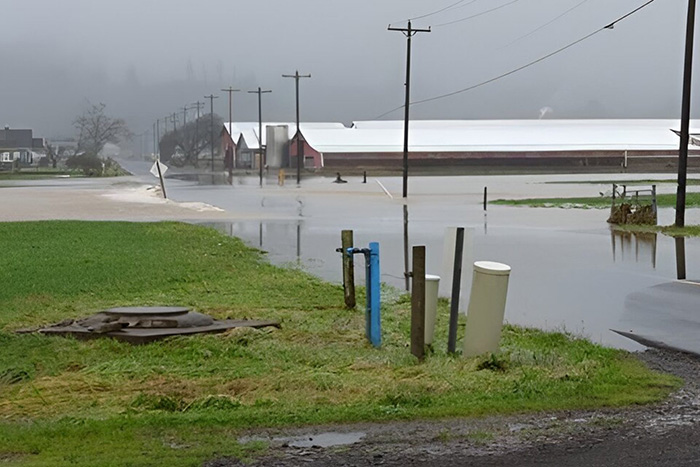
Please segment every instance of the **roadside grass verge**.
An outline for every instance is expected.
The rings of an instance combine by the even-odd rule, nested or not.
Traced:
[[[13,171],[6,171],[0,172],[0,181],[25,180],[34,180],[49,179],[64,176],[69,176],[72,178],[82,178],[83,174],[79,172],[69,170],[45,168],[40,169],[23,169],[19,172]]]
[[[554,198],[505,199],[491,201],[490,204],[499,205],[546,208],[567,208],[590,209],[602,209],[611,207],[612,200],[610,196],[599,196],[597,197]],[[658,207],[675,207],[676,199],[676,194],[658,194],[657,199]],[[700,207],[700,193],[687,193],[686,198],[686,207],[691,208]]]
[[[648,179],[626,180],[587,180],[553,181],[543,182],[546,184],[586,184],[607,185],[612,186],[612,184],[620,185],[632,186],[660,184],[677,184],[677,179],[670,178],[668,179]],[[700,185],[700,179],[691,179],[687,179],[687,185]]]
[[[364,311],[343,309],[342,288],[298,271],[268,265],[262,253],[211,229],[175,223],[60,222],[0,223],[0,236],[5,239],[0,298],[0,462],[23,465],[199,465],[208,458],[253,456],[265,447],[261,443],[238,444],[239,433],[250,428],[350,422],[448,417],[643,404],[661,400],[680,384],[674,377],[651,371],[627,352],[604,348],[570,335],[509,326],[504,329],[502,354],[466,359],[445,354],[449,304],[440,301],[434,353],[422,364],[409,354],[410,302],[405,295],[382,304],[384,346],[376,351],[364,341]],[[184,305],[219,318],[280,319],[282,329],[234,330],[224,334],[174,338],[138,347],[107,339],[87,341],[13,333],[16,329],[84,316],[106,307],[133,305]]]

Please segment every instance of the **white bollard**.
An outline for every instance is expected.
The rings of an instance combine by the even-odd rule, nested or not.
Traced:
[[[440,276],[425,274],[425,281],[425,345],[431,345],[434,339],[435,327],[437,310],[438,292],[440,280]]]
[[[511,270],[510,266],[499,263],[484,261],[474,262],[474,272],[470,299],[467,315],[463,357],[471,357],[491,352],[494,353],[499,352],[509,278]]]

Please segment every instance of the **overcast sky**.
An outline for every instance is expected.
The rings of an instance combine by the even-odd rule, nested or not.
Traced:
[[[146,129],[156,120],[212,93],[221,96],[215,103],[215,113],[228,117],[228,97],[219,89],[230,86],[250,91],[258,86],[274,91],[263,97],[263,118],[283,122],[294,118],[294,82],[281,74],[310,73],[312,78],[301,81],[302,121],[345,121],[373,119],[403,103],[406,41],[402,33],[386,31],[389,23],[405,28],[407,20],[456,4],[457,0],[149,0],[0,0],[0,125],[33,128],[46,138],[72,134],[71,121],[89,102],[104,102],[110,114],[126,118],[136,134]],[[687,1],[659,0],[621,23],[541,63],[470,92],[412,107],[412,118],[539,118],[541,108],[552,108],[546,118],[677,118],[679,114]],[[596,30],[643,4],[644,0],[465,0],[448,11],[414,21],[414,27],[432,27],[431,34],[418,34],[413,40],[413,101],[458,90],[505,73],[552,52]],[[234,121],[257,121],[257,96],[243,92],[234,94]],[[491,12],[452,24],[440,25],[502,7]],[[384,118],[402,119],[401,110]],[[559,16],[552,24],[529,34]]]

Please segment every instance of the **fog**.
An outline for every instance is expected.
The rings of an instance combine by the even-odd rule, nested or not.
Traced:
[[[125,118],[136,134],[150,128],[153,122],[213,93],[221,97],[214,101],[216,114],[228,117],[228,96],[220,89],[230,86],[244,90],[234,94],[234,120],[257,120],[257,96],[244,92],[260,87],[274,91],[263,96],[263,118],[283,122],[294,118],[294,80],[281,78],[281,74],[310,73],[312,78],[301,81],[301,109],[303,121],[345,121],[372,119],[403,104],[406,40],[402,33],[387,31],[387,26],[406,27],[406,20],[455,4],[457,0],[359,0],[344,2],[333,0],[0,0],[0,125],[34,128],[40,136],[59,137],[73,134],[71,121],[90,102],[104,102],[111,115]],[[546,118],[678,118],[680,112],[686,1],[658,0],[616,25],[548,59],[505,78],[458,95],[412,107],[412,118],[538,118],[543,107],[552,108]],[[433,27],[431,33],[420,33],[413,38],[412,99],[418,100],[458,90],[511,71],[586,36],[644,3],[636,0],[468,0],[450,10],[414,21],[414,27]],[[440,24],[478,14],[501,5],[505,7],[471,19],[447,25]],[[573,10],[535,33],[519,39],[576,6]],[[384,118],[402,119],[401,110]]]

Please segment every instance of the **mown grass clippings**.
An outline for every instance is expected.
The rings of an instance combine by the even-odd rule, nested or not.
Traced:
[[[139,224],[119,223],[51,222],[0,224],[0,233],[6,240],[6,267],[0,273],[6,287],[0,290],[0,416],[0,455],[19,455],[23,465],[124,465],[125,449],[130,465],[199,465],[208,458],[247,455],[248,447],[237,444],[235,433],[247,428],[463,416],[639,404],[660,400],[679,385],[678,379],[651,371],[624,351],[603,348],[571,335],[505,326],[501,354],[468,359],[446,354],[449,305],[440,301],[434,352],[421,364],[409,353],[410,301],[395,297],[383,306],[383,348],[375,349],[364,339],[364,311],[345,310],[341,286],[321,281],[300,271],[285,270],[269,265],[258,251],[206,228],[174,223]],[[282,329],[240,329],[217,335],[176,337],[138,347],[108,339],[85,341],[12,332],[17,329],[88,315],[100,309],[118,305],[185,305],[220,318],[252,318],[280,320]]]

